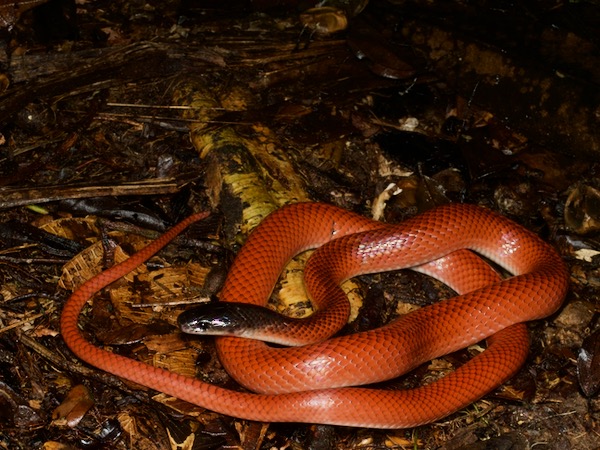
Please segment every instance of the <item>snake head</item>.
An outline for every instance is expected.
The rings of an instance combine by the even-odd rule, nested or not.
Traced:
[[[280,319],[279,315],[269,309],[259,306],[250,304],[229,302],[216,302],[203,304],[183,312],[178,316],[178,326],[183,333],[201,335],[240,336],[254,338],[259,338],[260,331],[269,326],[271,321]]]

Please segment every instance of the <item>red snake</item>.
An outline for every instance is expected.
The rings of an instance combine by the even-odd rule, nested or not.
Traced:
[[[190,224],[207,216],[204,212],[189,217],[133,256],[82,284],[67,300],[60,320],[64,341],[79,358],[105,371],[219,413],[245,419],[268,422],[304,422],[380,428],[407,428],[437,420],[475,401],[511,377],[523,363],[528,353],[528,337],[524,322],[549,316],[560,307],[568,289],[568,270],[557,253],[537,236],[506,218],[478,206],[453,204],[440,207],[397,225],[382,224],[327,204],[303,203],[283,207],[265,219],[250,236],[233,264],[220,297],[222,301],[265,304],[286,261],[305,249],[319,247],[306,266],[305,279],[317,311],[307,322],[282,331],[299,337],[291,340],[317,342],[303,347],[274,348],[256,340],[237,337],[217,337],[219,355],[228,371],[243,385],[258,393],[236,392],[144,364],[94,346],[85,339],[77,325],[81,309],[94,294],[147,260]],[[399,269],[410,268],[435,276],[463,294],[413,312],[378,330],[325,340],[347,321],[348,306],[339,285],[342,280],[361,274]],[[345,386],[391,378],[436,357],[488,338],[488,349],[442,379],[414,390],[394,391]],[[466,248],[488,258],[515,276],[500,281],[497,274]]]

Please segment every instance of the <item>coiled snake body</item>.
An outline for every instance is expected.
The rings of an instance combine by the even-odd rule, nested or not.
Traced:
[[[559,309],[568,288],[568,271],[557,253],[539,238],[513,222],[486,209],[471,205],[447,204],[395,226],[378,223],[328,204],[300,203],[280,209],[265,219],[249,238],[236,259],[221,294],[221,301],[265,304],[285,263],[298,252],[319,247],[308,263],[304,276],[317,312],[306,321],[285,321],[282,329],[271,329],[274,342],[303,346],[277,349],[254,339],[235,337],[217,337],[218,354],[230,375],[256,393],[235,392],[141,363],[94,346],[85,339],[76,325],[82,307],[92,295],[144,262],[189,225],[207,215],[202,213],[189,217],[126,261],[103,272],[80,286],[66,302],[61,319],[62,338],[78,357],[102,370],[220,413],[249,420],[317,423],[380,428],[406,428],[437,420],[473,402],[511,377],[523,363],[528,353],[528,337],[524,322],[545,317]],[[443,280],[462,295],[413,312],[380,329],[329,339],[347,320],[349,305],[338,284],[351,276],[410,267]],[[350,386],[393,378],[431,359],[488,338],[488,349],[449,375],[433,383],[412,390],[390,391]],[[495,262],[514,276],[503,280],[467,248]]]

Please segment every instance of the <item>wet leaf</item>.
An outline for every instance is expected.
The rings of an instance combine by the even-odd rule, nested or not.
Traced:
[[[598,330],[585,339],[579,354],[577,365],[579,381],[582,390],[585,395],[590,397],[596,394],[600,389],[600,330]]]

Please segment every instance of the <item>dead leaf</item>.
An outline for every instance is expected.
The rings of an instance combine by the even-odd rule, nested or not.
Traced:
[[[94,405],[94,401],[88,389],[83,385],[77,385],[71,389],[67,396],[59,406],[52,412],[52,417],[55,422],[62,422],[63,418],[66,422],[66,425],[72,428],[76,426],[80,422],[87,411]]]

